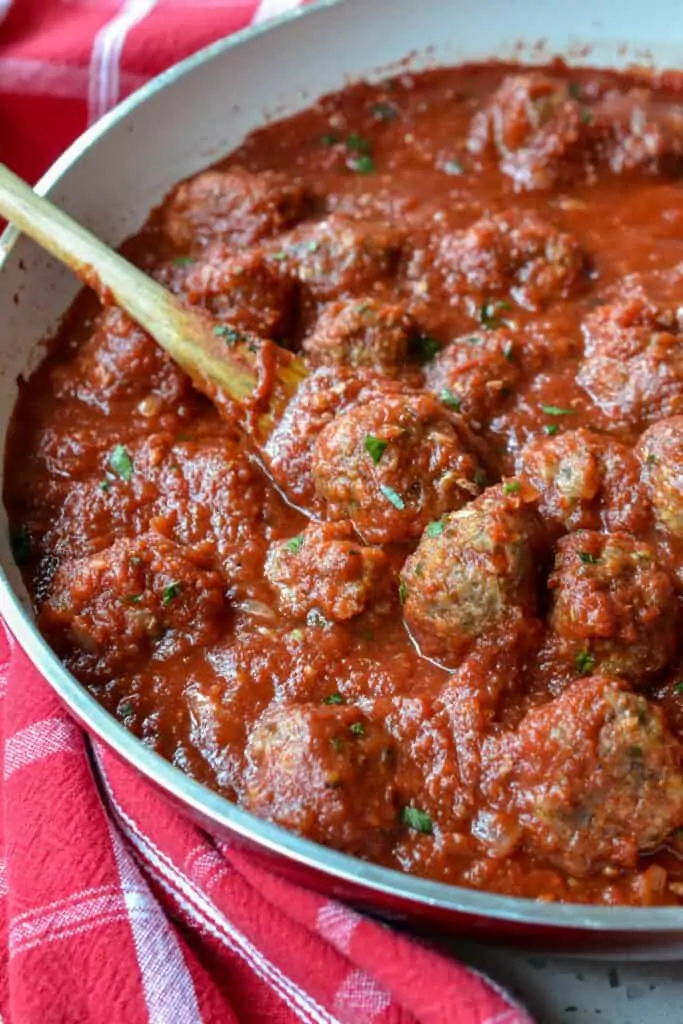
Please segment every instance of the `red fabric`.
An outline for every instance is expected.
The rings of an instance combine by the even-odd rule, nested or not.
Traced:
[[[0,785],[0,1013],[7,1024],[143,1024],[190,1024],[247,1021],[371,1024],[438,1024],[531,1024],[528,1015],[486,980],[453,961],[339,905],[270,874],[233,847],[219,845],[186,820],[133,772],[105,751],[93,748],[0,621],[0,753],[4,767]],[[34,181],[86,125],[151,76],[194,49],[278,10],[296,6],[299,0],[127,0],[0,0],[0,158],[25,177]]]

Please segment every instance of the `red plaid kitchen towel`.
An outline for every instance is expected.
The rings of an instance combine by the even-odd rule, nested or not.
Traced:
[[[478,1024],[531,1024],[528,1014],[479,974],[342,906],[270,874],[236,849],[216,843],[176,812],[132,771],[90,741],[71,720],[0,620],[0,803],[0,1015],[9,1024],[143,1024],[221,1024],[234,1021],[372,1024],[416,1022]],[[29,180],[36,180],[78,133],[152,75],[214,39],[298,5],[297,0],[0,0],[0,158]]]

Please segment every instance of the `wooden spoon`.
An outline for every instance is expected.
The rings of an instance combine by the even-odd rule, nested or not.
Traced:
[[[222,412],[234,415],[237,409],[242,423],[257,443],[264,443],[281,412],[307,373],[301,360],[272,342],[216,322],[205,312],[188,310],[175,296],[107,246],[56,206],[35,194],[31,188],[4,165],[0,163],[0,214],[52,255],[73,270],[83,282],[95,290],[104,304],[119,306],[148,333],[190,377],[197,389],[207,395]]]

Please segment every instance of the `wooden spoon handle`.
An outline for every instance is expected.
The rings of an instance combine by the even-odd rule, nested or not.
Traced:
[[[205,313],[188,309],[172,294],[98,239],[64,212],[36,193],[4,165],[0,163],[0,214],[61,262],[70,267],[86,284],[95,289],[104,303],[118,305],[152,336],[156,341],[192,379],[196,386],[220,406],[235,400],[257,413],[253,422],[262,438],[269,431],[271,418],[291,395],[305,374],[303,365],[289,353],[270,342],[216,324]]]

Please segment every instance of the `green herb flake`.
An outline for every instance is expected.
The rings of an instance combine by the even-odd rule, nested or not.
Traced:
[[[124,719],[129,718],[134,714],[134,709],[133,704],[129,701],[124,701],[119,705],[118,710],[119,716]]]
[[[426,335],[419,335],[412,342],[411,347],[417,358],[423,362],[430,362],[441,350],[441,343],[434,338]]]
[[[428,835],[433,834],[433,824],[431,818],[427,813],[412,806],[407,806],[402,809],[401,818],[402,822],[412,830]]]
[[[514,480],[508,481],[503,484],[503,492],[505,495],[509,495],[518,493],[521,489],[521,482]]]
[[[109,455],[109,463],[112,469],[119,477],[125,481],[130,481],[132,477],[134,469],[132,460],[126,448],[122,444],[117,444]]]
[[[329,132],[323,134],[320,138],[320,144],[325,147],[330,147],[336,144],[340,141],[338,135],[333,132]]]
[[[362,722],[353,723],[350,727],[350,732],[354,735],[360,737],[365,735],[365,726]]]
[[[23,566],[29,561],[32,551],[32,542],[29,530],[26,525],[22,525],[10,531],[10,543],[13,556],[15,563],[19,566]]]
[[[649,466],[653,466],[657,464],[657,457],[652,453],[647,455],[645,462]]]
[[[371,109],[373,117],[377,120],[384,122],[389,122],[395,120],[398,116],[398,112],[395,106],[389,103],[383,102],[378,102],[373,105]]]
[[[365,451],[371,456],[374,465],[378,465],[387,446],[388,442],[373,435],[369,434],[365,438],[364,445]]]
[[[464,167],[460,162],[454,159],[449,159],[441,166],[444,173],[450,176],[458,176],[464,174]]]
[[[580,98],[582,93],[580,84],[576,82],[570,82],[567,86],[567,91],[570,97],[577,99]]]
[[[368,140],[356,133],[353,133],[348,136],[346,143],[347,149],[352,152],[364,154],[370,154],[372,150],[371,144]]]
[[[139,594],[130,595],[125,598],[126,603],[133,605],[137,605],[141,603],[144,594]]]
[[[349,168],[357,173],[364,175],[368,175],[374,173],[376,169],[374,161],[370,155],[366,154],[360,154],[349,159],[348,164]]]
[[[338,692],[336,692],[330,695],[329,695],[323,699],[323,704],[328,705],[341,705],[345,704],[345,698]]]
[[[575,414],[576,410],[569,408],[564,408],[552,405],[541,404],[540,408],[545,414],[556,417],[572,415]]]
[[[342,751],[344,747],[343,741],[340,737],[334,736],[330,738],[330,742],[334,750],[338,753]]]
[[[111,485],[109,480],[105,479],[99,482],[98,487],[101,491],[106,492],[110,490]]]
[[[584,650],[577,653],[575,660],[576,667],[580,675],[590,675],[595,665],[595,657],[589,650]]]
[[[328,621],[322,613],[317,608],[311,608],[307,614],[306,619],[306,624],[311,627],[325,628],[329,625]]]
[[[177,581],[165,587],[163,592],[162,603],[165,607],[171,604],[179,595],[182,589],[182,582]]]
[[[215,335],[221,337],[229,347],[240,342],[245,342],[249,340],[246,336],[234,328],[227,325],[219,325],[214,326],[213,331]]]
[[[399,581],[398,590],[399,600],[401,605],[404,605],[407,599],[408,595],[408,588],[405,581],[402,577]]]
[[[461,410],[462,403],[461,399],[450,389],[442,389],[439,395],[440,401],[449,408],[457,412]]]
[[[271,254],[271,259],[279,262],[283,261],[287,259],[287,253],[284,251],[279,251]]]
[[[397,510],[402,511],[406,509],[405,501],[395,489],[385,484],[379,484],[379,490],[383,495]]]
[[[549,424],[544,427],[545,433],[549,436],[553,436],[558,433],[560,428],[557,424]]]
[[[512,341],[507,341],[503,347],[502,352],[504,357],[509,361],[514,361],[513,345]]]
[[[580,116],[582,123],[587,125],[591,124],[593,120],[593,113],[588,106],[582,105],[581,110]]]
[[[196,262],[192,257],[186,256],[181,256],[177,257],[173,260],[174,265],[178,267],[182,267],[192,265]]]
[[[602,562],[601,558],[586,551],[579,551],[579,557],[582,563],[587,564],[599,564]]]
[[[674,685],[674,692],[679,695],[683,695],[683,681],[677,681]]]
[[[285,547],[288,552],[296,554],[300,551],[304,543],[303,533],[295,536],[285,543]]]
[[[512,308],[510,303],[505,301],[494,301],[486,300],[480,308],[479,315],[481,324],[487,329],[495,329],[504,325],[504,321],[500,318],[499,313]]]
[[[426,528],[426,533],[428,537],[436,537],[442,534],[444,530],[445,526],[442,520],[437,520],[439,521],[434,521],[428,524]]]

